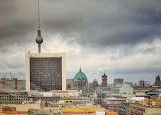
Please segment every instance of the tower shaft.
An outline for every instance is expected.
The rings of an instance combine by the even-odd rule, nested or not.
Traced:
[[[42,45],[38,44],[38,53],[41,53],[41,46]]]

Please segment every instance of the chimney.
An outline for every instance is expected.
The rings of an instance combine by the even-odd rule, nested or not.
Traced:
[[[5,78],[4,80],[3,78],[3,88],[5,88],[6,82]]]
[[[17,89],[17,78],[14,78],[15,84],[15,89]]]

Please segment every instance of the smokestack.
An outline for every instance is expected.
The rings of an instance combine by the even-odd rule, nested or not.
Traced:
[[[4,80],[3,78],[3,88],[5,88],[6,82],[5,78]]]
[[[15,84],[15,89],[17,89],[17,78],[14,78]]]

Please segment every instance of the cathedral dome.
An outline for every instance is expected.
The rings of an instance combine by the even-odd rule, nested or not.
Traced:
[[[97,79],[94,79],[93,82],[98,82]]]
[[[75,81],[86,79],[87,79],[86,75],[81,71],[81,68],[80,71],[75,75],[74,80]]]
[[[74,78],[74,82],[78,88],[82,88],[86,86],[88,83],[88,81],[86,75],[81,71],[81,67],[79,71],[75,76]]]

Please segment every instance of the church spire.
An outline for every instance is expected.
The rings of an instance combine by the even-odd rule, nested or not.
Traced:
[[[79,72],[82,72],[81,66],[80,64],[80,68]]]
[[[38,1],[38,28],[37,33],[36,42],[38,45],[38,53],[41,53],[41,43],[43,42],[43,38],[41,36],[40,23],[40,11],[39,0]]]

